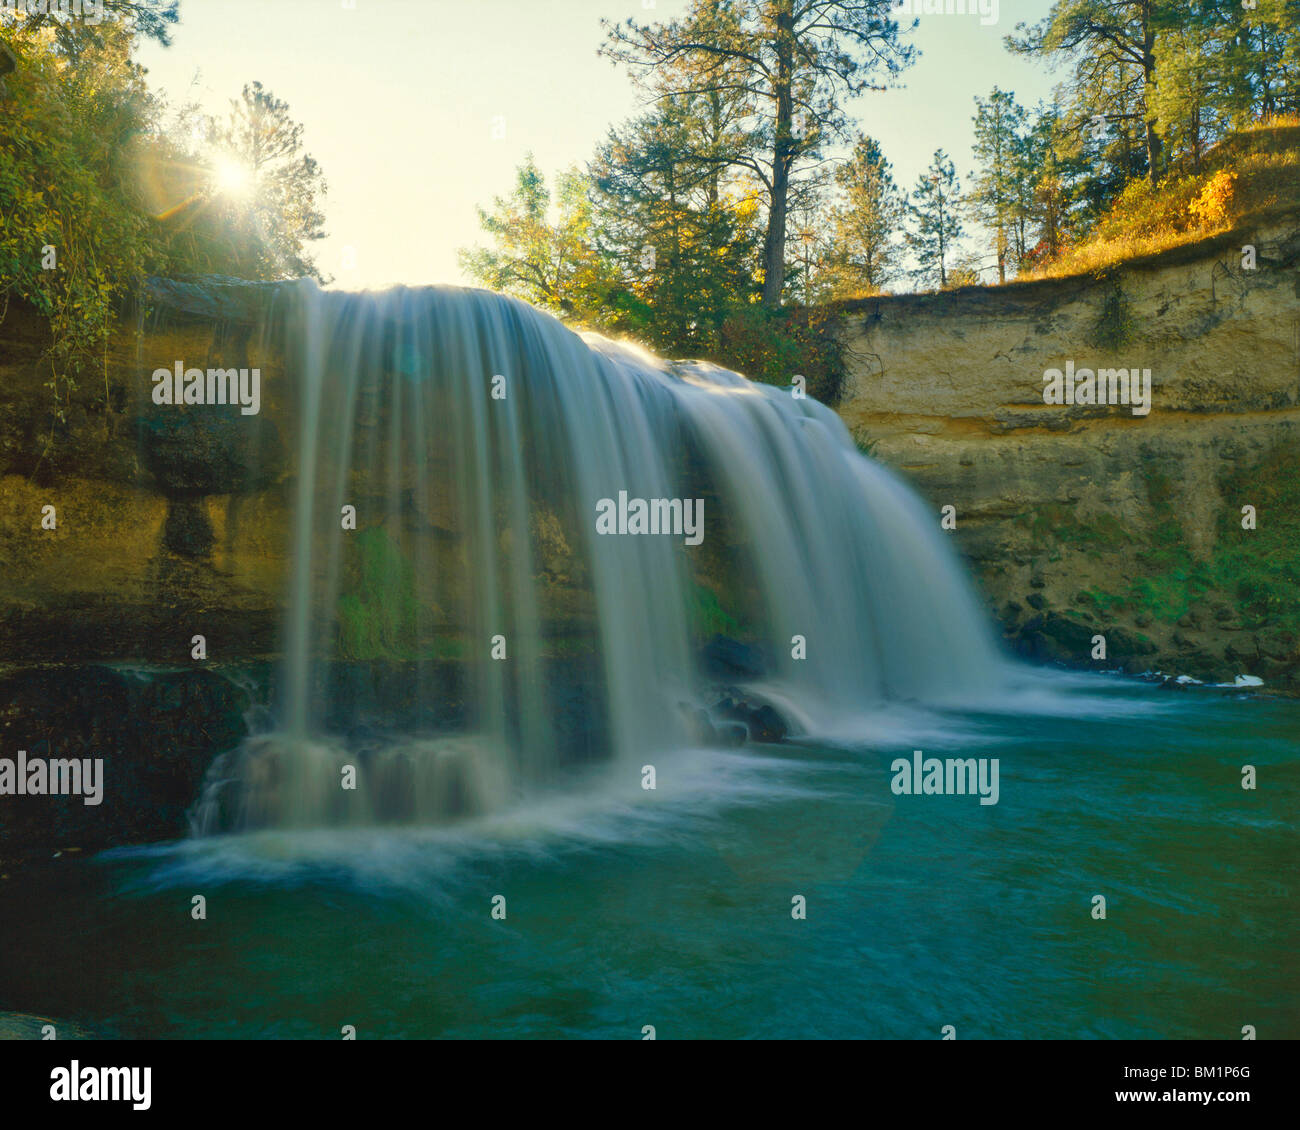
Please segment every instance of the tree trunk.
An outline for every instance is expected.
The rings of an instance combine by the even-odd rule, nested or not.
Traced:
[[[1153,121],[1147,119],[1145,126],[1146,157],[1148,164],[1148,178],[1153,186],[1157,184],[1159,179],[1159,169],[1162,147],[1160,138],[1157,132]]]
[[[1148,165],[1148,178],[1153,187],[1159,182],[1162,142],[1155,128],[1152,105],[1156,80],[1154,51],[1155,31],[1152,20],[1151,4],[1144,4],[1142,15],[1143,43],[1143,111],[1145,115],[1145,148]]]
[[[936,184],[936,192],[938,211],[938,255],[941,285],[941,289],[946,289],[947,280],[945,260],[946,254],[945,225],[942,191]]]
[[[771,193],[767,227],[764,244],[764,275],[762,301],[767,308],[777,308],[780,304],[784,281],[786,231],[788,215],[789,179],[792,147],[791,126],[793,115],[792,79],[794,50],[794,23],[793,4],[788,0],[782,0],[776,19],[776,42],[777,70],[773,91],[776,101],[776,114]]]
[[[707,147],[710,153],[716,153],[724,130],[720,92],[713,90],[708,94],[709,115],[711,130]],[[715,163],[711,167],[707,180],[706,192],[708,212],[711,218],[715,214],[721,198],[720,187],[723,166]]]
[[[784,283],[785,251],[788,204],[788,171],[785,167],[784,144],[779,140],[776,145],[777,163],[774,173],[767,228],[764,245],[764,265],[763,304],[771,309],[779,306]]]

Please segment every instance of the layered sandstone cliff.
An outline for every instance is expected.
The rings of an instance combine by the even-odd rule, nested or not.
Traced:
[[[1164,670],[1218,681],[1249,673],[1273,685],[1293,683],[1300,668],[1294,595],[1300,574],[1300,213],[1283,211],[1251,227],[1121,267],[1104,278],[1068,278],[933,294],[870,298],[846,305],[844,323],[849,373],[840,413],[865,450],[902,471],[935,506],[956,508],[953,536],[1012,645],[1033,656],[1101,669]],[[1152,404],[1148,415],[1124,405],[1044,403],[1044,373],[1074,368],[1151,370]],[[1098,634],[1106,637],[1106,657],[1093,659]]]

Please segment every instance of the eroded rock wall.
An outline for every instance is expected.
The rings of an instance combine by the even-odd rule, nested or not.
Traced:
[[[291,484],[276,420],[283,420],[282,362],[225,323],[193,319],[153,321],[122,331],[108,344],[101,373],[79,375],[74,388],[53,380],[45,323],[33,310],[13,304],[0,326],[0,665],[118,660],[166,663],[190,662],[192,636],[205,635],[211,658],[245,660],[276,650]],[[152,371],[177,361],[196,366],[261,365],[271,410],[246,416],[228,407],[178,410],[152,404]]]
[[[1096,668],[1159,669],[1215,680],[1245,673],[1294,686],[1299,666],[1292,595],[1300,578],[1300,524],[1295,485],[1300,461],[1300,214],[1283,215],[1236,233],[1128,265],[1106,277],[1053,280],[935,294],[861,300],[846,307],[844,329],[850,372],[840,412],[862,447],[902,471],[936,508],[956,507],[954,538],[1012,646],[1032,656]],[[1150,369],[1153,388],[1150,414],[1135,415],[1130,406],[1050,405],[1043,401],[1045,371],[1078,367]],[[1092,659],[1097,634],[1106,636],[1106,658]],[[1243,268],[1244,245],[1256,248],[1256,268]],[[1254,506],[1256,529],[1243,529],[1244,506]]]

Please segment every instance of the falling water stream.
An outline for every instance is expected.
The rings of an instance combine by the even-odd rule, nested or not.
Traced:
[[[705,363],[667,363],[632,346],[575,333],[523,303],[481,291],[440,287],[359,294],[325,292],[305,281],[283,294],[286,349],[297,394],[297,458],[285,664],[277,726],[221,760],[196,815],[198,830],[368,822],[400,814],[417,821],[491,809],[553,778],[572,753],[553,723],[559,711],[545,657],[558,634],[595,657],[595,711],[611,761],[638,767],[652,755],[691,744],[690,711],[707,686],[692,620],[703,577],[744,595],[746,621],[768,667],[750,690],[778,708],[796,732],[817,733],[881,703],[979,703],[996,694],[1005,672],[978,607],[934,516],[897,478],[858,452],[838,416],[815,401]],[[363,757],[324,727],[329,666],[358,628],[370,644],[401,645],[404,675],[416,698],[440,695],[438,647],[458,649],[467,682],[459,731],[394,735]],[[601,531],[600,502],[623,497],[688,505],[699,527],[649,533]],[[383,558],[369,604],[341,592],[358,541]],[[559,546],[571,607],[545,569]],[[341,777],[355,762],[356,788],[340,789]]]

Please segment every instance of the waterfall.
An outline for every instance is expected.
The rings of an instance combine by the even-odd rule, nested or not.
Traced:
[[[629,345],[575,333],[524,303],[482,291],[443,287],[348,295],[304,282],[285,286],[278,300],[292,393],[286,411],[296,444],[290,576],[276,730],[254,737],[215,764],[195,816],[195,830],[432,820],[490,808],[563,779],[568,766],[595,760],[637,768],[657,751],[687,747],[700,738],[693,722],[716,680],[703,669],[700,646],[714,633],[742,639],[764,667],[750,687],[805,731],[888,703],[967,704],[997,693],[1005,668],[935,513],[896,477],[858,452],[839,417],[818,402],[702,362],[668,363]],[[667,500],[658,517],[699,516],[701,534],[612,532],[598,517],[635,500]],[[339,698],[380,703],[389,725],[350,726]]]

